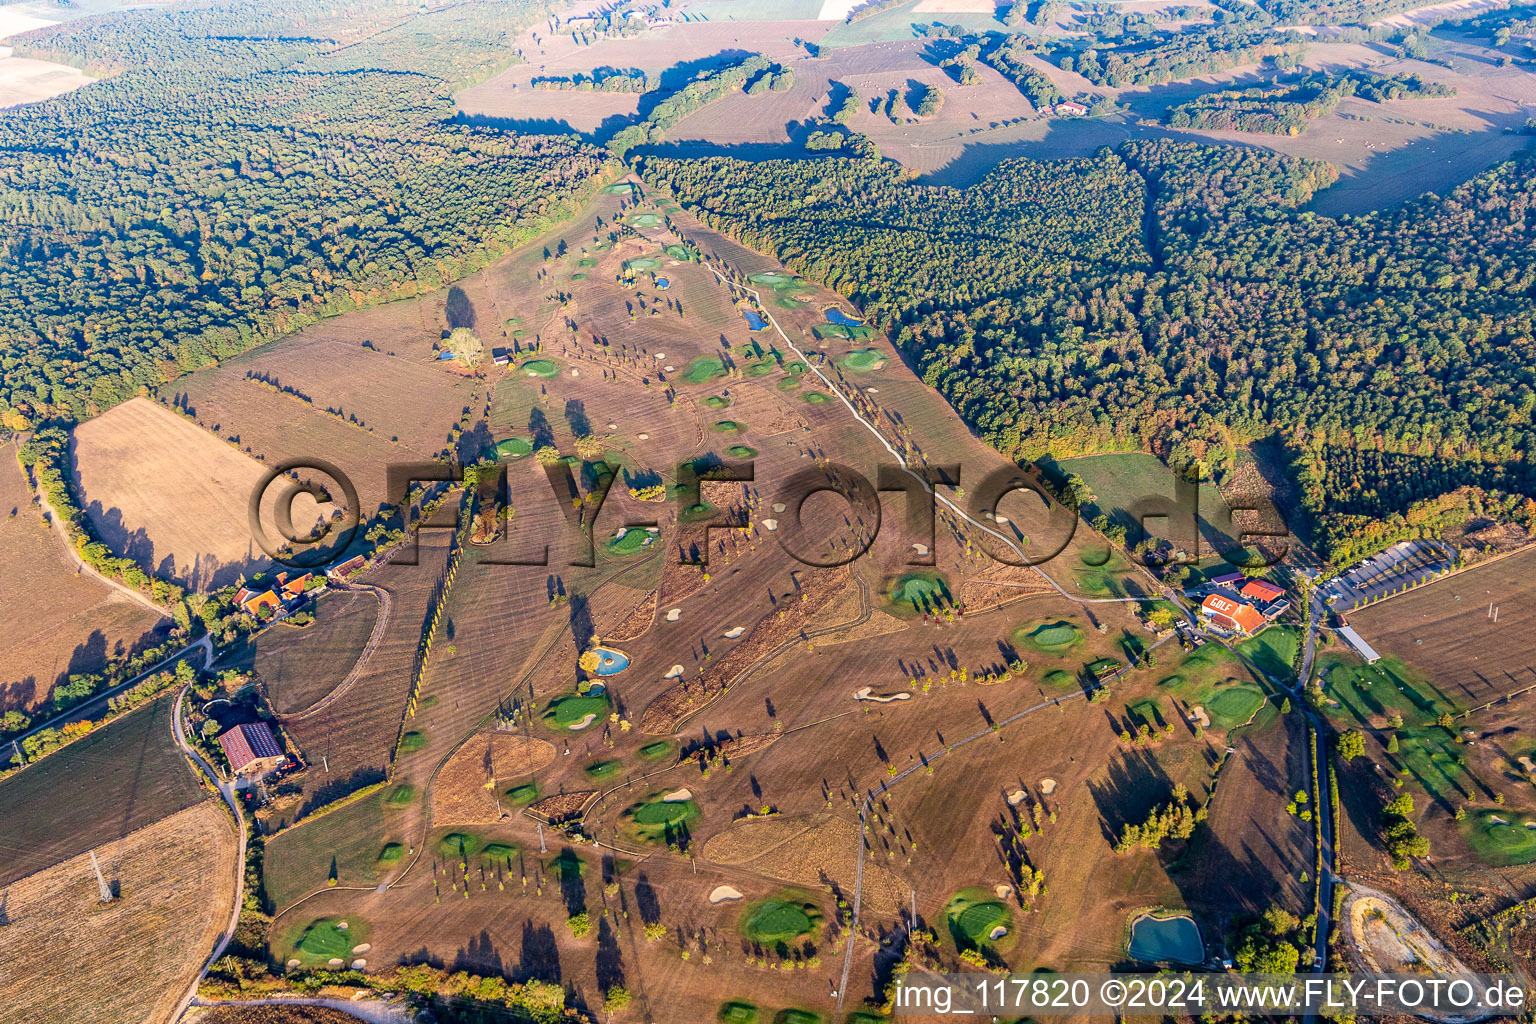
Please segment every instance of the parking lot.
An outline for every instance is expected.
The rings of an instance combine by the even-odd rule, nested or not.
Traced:
[[[1337,612],[1346,612],[1362,606],[1379,597],[1423,582],[1449,569],[1454,564],[1454,553],[1439,542],[1423,539],[1399,543],[1349,570],[1318,589],[1322,600]]]

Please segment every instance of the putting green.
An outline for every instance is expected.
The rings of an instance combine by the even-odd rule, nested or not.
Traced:
[[[553,360],[545,359],[531,359],[521,364],[520,369],[528,375],[546,378],[552,378],[559,375],[559,367]]]
[[[756,449],[745,445],[732,445],[726,449],[726,454],[735,459],[750,459],[755,457],[758,453]]]
[[[799,1008],[786,1008],[774,1016],[774,1024],[824,1024],[824,1019],[820,1014],[813,1011]]]
[[[1070,688],[1077,684],[1076,678],[1069,672],[1058,669],[1045,674],[1042,681],[1047,685],[1059,688]]]
[[[884,365],[885,357],[879,350],[870,348],[853,350],[845,354],[839,361],[841,366],[848,370],[855,372],[870,372],[878,369]]]
[[[830,401],[830,397],[823,392],[816,391],[807,393],[802,396],[804,400],[809,404],[818,405]]]
[[[777,362],[772,359],[764,359],[748,365],[746,372],[747,376],[754,377],[758,377],[765,376],[774,372],[778,367]]]
[[[598,263],[597,259],[590,257],[585,257],[577,260],[577,265],[581,267],[595,267]]]
[[[1239,685],[1220,690],[1205,706],[1212,722],[1219,727],[1228,729],[1247,723],[1265,702],[1265,695],[1256,686]]]
[[[741,929],[748,939],[762,943],[773,943],[790,940],[812,933],[820,916],[814,905],[783,899],[768,899],[749,909],[743,918]]]
[[[626,218],[626,222],[635,227],[642,228],[654,227],[662,224],[662,218],[658,213],[642,212],[633,214]]]
[[[624,269],[632,271],[647,271],[656,269],[661,266],[661,261],[657,259],[649,257],[639,257],[624,262]]]
[[[646,545],[646,540],[650,535],[642,528],[629,528],[621,538],[616,534],[608,541],[606,548],[609,553],[619,556],[626,556],[635,554],[645,549]]]
[[[638,192],[638,188],[631,183],[619,182],[605,187],[602,191],[605,194],[618,194],[633,195]]]
[[[1013,935],[1013,918],[1010,908],[985,890],[963,890],[951,899],[945,907],[945,915],[951,935],[960,947],[995,947]],[[994,939],[991,934],[1000,926],[1008,930]]]
[[[783,368],[786,373],[793,375],[799,375],[807,372],[808,368],[806,364],[796,359],[785,364]]]
[[[578,272],[571,275],[571,280],[586,280],[588,275],[583,272]]]
[[[590,714],[594,723],[606,714],[609,704],[605,695],[579,694],[567,694],[554,699],[543,714],[543,720],[557,729],[566,730],[571,726],[581,722]]]
[[[726,374],[726,368],[720,359],[704,356],[695,358],[684,371],[682,375],[684,380],[694,384],[701,384]]]
[[[1022,645],[1027,645],[1046,653],[1061,653],[1071,648],[1082,640],[1082,634],[1076,626],[1066,621],[1052,621],[1054,622],[1031,623],[1021,627],[1015,631],[1014,640]]]
[[[693,261],[693,254],[686,246],[674,243],[665,247],[665,252],[672,258],[680,261],[689,262]]]
[[[323,918],[314,921],[305,928],[296,945],[297,952],[318,959],[351,959],[351,950],[364,941],[362,937],[364,929],[355,919]]]
[[[785,377],[778,382],[777,386],[780,391],[793,391],[798,389],[801,385],[800,381],[792,377]]]
[[[723,396],[717,395],[710,395],[703,399],[701,403],[705,406],[712,409],[722,409],[728,407],[731,403],[729,399]]]
[[[417,731],[410,731],[403,734],[400,743],[400,750],[403,752],[409,752],[418,750],[425,746],[426,740],[424,733]]]
[[[503,440],[496,445],[496,450],[499,457],[511,459],[519,458],[531,454],[533,450],[531,439],[522,437],[514,437]]]
[[[793,275],[782,271],[765,271],[751,274],[748,279],[751,284],[777,289],[788,287],[804,283]]]
[[[396,842],[385,843],[378,856],[377,861],[380,865],[398,863],[405,856],[405,848],[403,844]]]
[[[698,815],[697,807],[691,800],[685,801],[666,802],[658,799],[641,805],[634,811],[633,819],[637,824],[650,828],[663,828],[668,825],[674,825]]]
[[[889,578],[882,589],[886,600],[892,608],[907,614],[934,612],[948,604],[951,592],[946,578],[940,573],[933,571],[925,571],[904,574]]]

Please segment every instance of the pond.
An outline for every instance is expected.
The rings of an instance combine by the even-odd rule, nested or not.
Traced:
[[[824,312],[825,317],[828,322],[844,326],[859,326],[863,324],[864,320],[851,317],[835,307],[829,307]]]
[[[629,666],[629,657],[622,652],[612,649],[597,647],[592,650],[599,658],[598,664],[593,673],[599,676],[610,676],[616,674]]]
[[[1129,954],[1135,960],[1145,963],[1173,962],[1197,965],[1205,960],[1205,951],[1199,928],[1195,921],[1187,916],[1156,917],[1150,914],[1143,914],[1132,921]]]
[[[754,310],[749,309],[745,309],[741,311],[748,324],[750,330],[755,332],[764,330],[768,325],[767,321],[761,314]]]
[[[654,279],[657,290],[667,290],[670,286],[669,279],[665,277],[658,277]]]

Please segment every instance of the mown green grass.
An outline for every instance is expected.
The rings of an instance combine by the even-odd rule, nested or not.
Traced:
[[[683,372],[682,376],[684,380],[692,384],[702,384],[719,377],[724,376],[727,372],[723,362],[717,358],[705,356],[700,356],[693,359]]]
[[[749,906],[743,915],[740,928],[745,937],[752,941],[767,944],[790,941],[814,932],[821,917],[819,909],[807,902],[786,898],[770,898]]]

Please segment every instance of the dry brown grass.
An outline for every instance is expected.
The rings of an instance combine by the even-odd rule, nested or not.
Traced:
[[[443,766],[433,783],[431,802],[432,825],[462,825],[494,822],[508,813],[499,801],[499,789],[547,764],[555,757],[555,746],[542,739],[526,738],[518,733],[496,732],[470,738]]]
[[[361,1019],[332,1008],[317,1006],[285,1006],[266,1005],[249,1007],[235,1006],[220,1006],[193,1010],[185,1019],[196,1024],[357,1024]]]
[[[0,607],[26,610],[26,614],[0,616],[0,710],[35,707],[47,699],[53,686],[73,673],[98,671],[109,657],[127,651],[161,620],[155,613],[90,576],[79,574],[56,535],[45,524],[11,446],[0,447]]]
[[[135,398],[78,427],[74,437],[75,485],[96,533],[115,553],[133,558],[147,571],[175,579],[200,590],[225,585],[269,562],[251,537],[247,514],[248,498],[265,471],[258,463],[188,420],[147,399]]]
[[[9,922],[0,933],[0,948],[8,969],[0,973],[0,1002],[8,1019],[71,1024],[81,1021],[168,1021],[228,919],[235,881],[237,842],[233,826],[217,801],[210,799],[97,849],[97,857],[110,884],[120,887],[120,898],[101,906],[88,856],[79,856],[19,880],[9,887],[5,910]]]
[[[831,814],[750,819],[739,822],[704,843],[702,858],[717,865],[741,867],[789,883],[819,888],[830,882],[852,897],[857,867],[859,833],[856,823]],[[863,877],[862,899],[864,911],[880,914],[894,913],[901,906],[904,889],[894,873],[866,859]]]

